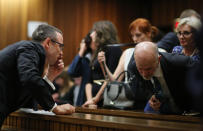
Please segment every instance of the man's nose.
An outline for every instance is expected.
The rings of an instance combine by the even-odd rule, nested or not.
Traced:
[[[63,56],[63,51],[60,51],[60,55],[62,59]]]
[[[179,39],[183,39],[184,37],[182,33],[179,37],[181,38]]]

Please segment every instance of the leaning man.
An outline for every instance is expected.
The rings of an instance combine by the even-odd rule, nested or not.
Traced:
[[[68,104],[57,106],[52,97],[50,92],[55,88],[52,82],[62,71],[64,67],[64,64],[62,59],[63,55],[62,47],[64,46],[62,32],[58,29],[50,25],[39,25],[37,29],[33,32],[32,37],[32,41],[22,41],[12,44],[0,51],[0,128],[2,125],[4,120],[11,112],[15,111],[20,108],[27,106],[32,107],[36,100],[43,109],[48,111],[52,111],[56,114],[70,114],[75,112],[75,107]],[[47,75],[43,76],[44,66],[46,62],[49,64]]]

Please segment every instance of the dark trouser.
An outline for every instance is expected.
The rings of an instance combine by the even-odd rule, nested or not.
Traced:
[[[8,115],[6,115],[2,113],[0,113],[0,131],[2,126],[2,125],[4,121],[7,116]]]
[[[0,130],[1,128],[3,123],[7,116],[8,116],[9,112],[8,108],[3,104],[2,105],[0,101]]]

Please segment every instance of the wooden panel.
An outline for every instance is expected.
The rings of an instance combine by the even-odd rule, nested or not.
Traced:
[[[50,23],[48,24],[52,24],[53,18],[53,0],[0,0],[0,49],[1,49],[8,45],[21,40],[26,40],[28,39],[27,34],[27,22],[31,20],[34,21],[44,21]]]
[[[165,31],[169,31],[172,25],[173,19],[179,16],[181,11],[188,8],[192,8],[201,13],[201,5],[203,5],[203,1],[199,0],[179,0],[181,1],[173,0],[168,1],[164,0],[151,0],[153,1],[144,0],[140,1],[136,0],[87,0],[83,1],[79,0],[58,0],[60,1],[55,1],[54,8],[55,9],[54,14],[54,24],[58,27],[63,30],[64,34],[64,41],[65,45],[64,54],[65,65],[70,64],[75,55],[78,53],[79,44],[81,40],[88,32],[91,28],[94,22],[101,20],[109,20],[113,22],[116,26],[118,30],[118,34],[120,39],[120,42],[125,43],[133,42],[132,41],[129,34],[128,29],[129,24],[136,18],[141,17],[149,19],[152,23],[152,25],[159,27]]]
[[[91,28],[94,22],[101,20],[109,20],[113,22],[116,26],[118,30],[118,34],[121,42],[126,43],[132,42],[128,31],[128,27],[131,22],[135,19],[139,17],[147,18],[151,21],[153,25],[163,28],[167,28],[171,26],[173,19],[179,16],[182,11],[187,8],[192,8],[201,13],[203,2],[202,0],[162,0],[140,0],[142,1],[136,0],[0,0],[0,49],[1,49],[10,44],[18,41],[27,39],[27,22],[30,20],[45,21],[61,29],[64,33],[64,44],[65,42],[64,57],[65,65],[70,64],[73,58],[77,53],[80,41],[87,33]]]
[[[20,127],[14,123],[9,122],[9,123],[4,122],[3,129],[8,129],[29,130],[61,130],[64,126],[66,128],[63,130],[77,130],[75,131],[88,130],[97,131],[99,130],[107,131],[121,130],[119,131],[134,130],[144,130],[142,131],[149,130],[155,131],[164,130],[185,130],[183,131],[192,130],[200,130],[200,124],[197,123],[181,122],[166,121],[158,120],[135,118],[121,117],[113,116],[101,115],[91,114],[79,113],[75,113],[71,115],[61,115],[51,116],[36,114],[25,113],[19,112],[14,112],[6,119],[8,119],[12,121],[13,117],[17,117],[21,119],[22,119],[22,123],[25,119],[26,123],[20,125],[22,125],[21,129]],[[40,128],[33,124],[36,120],[40,120],[40,122],[47,126],[44,127],[46,128]]]
[[[63,30],[64,34],[64,41],[65,45],[64,52],[65,65],[70,64],[73,58],[78,52],[79,44],[82,39],[88,32],[92,27],[93,23],[100,20],[109,20],[113,22],[116,26],[118,30],[118,34],[120,38],[121,42],[130,42],[131,40],[129,36],[128,29],[129,24],[135,19],[135,18],[143,16],[140,14],[146,13],[144,14],[146,15],[142,17],[150,16],[147,14],[149,9],[147,8],[143,8],[145,9],[141,8],[144,7],[144,2],[135,1],[127,0],[126,1],[120,0],[87,0],[83,1],[79,0],[61,0],[56,2],[56,4],[54,4],[54,9],[56,9],[54,13],[54,24],[58,27]]]
[[[169,1],[163,0],[154,0],[152,4],[152,14],[151,20],[152,24],[158,26],[158,27],[162,27],[167,26],[165,27],[171,26],[172,23],[174,19],[175,18],[179,17],[181,12],[186,9],[190,9],[189,8],[196,10],[199,14],[203,13],[202,11],[203,11],[201,6],[203,5],[203,1],[199,0],[167,0]]]

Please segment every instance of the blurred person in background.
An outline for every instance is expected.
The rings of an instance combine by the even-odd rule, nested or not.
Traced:
[[[159,48],[166,52],[171,53],[173,48],[175,47],[173,46],[177,46],[180,45],[178,38],[176,34],[176,32],[169,32],[157,43],[158,47]],[[178,27],[179,20],[183,19],[184,18],[192,16],[198,18],[196,19],[201,19],[201,17],[195,10],[191,9],[185,9],[187,10],[183,10],[180,15],[179,19],[176,18],[177,21],[176,21],[174,26],[172,27],[176,27],[174,28]],[[177,29],[173,29],[174,31]]]
[[[73,78],[73,80],[74,84],[72,86],[66,94],[63,95],[65,96],[60,97],[60,100],[64,102],[64,103],[68,103],[72,105],[76,106],[76,104],[78,97],[79,92],[81,84],[81,82],[82,78],[80,77],[77,77]]]
[[[178,23],[177,31],[177,35],[180,42],[180,46],[176,46],[174,47],[172,52],[175,53],[184,54],[182,55],[190,56],[195,60],[199,61],[200,60],[200,56],[199,51],[196,45],[195,38],[195,37],[200,29],[202,24],[201,25],[201,21],[197,18],[192,16],[193,17],[189,17],[181,19],[179,25]]]
[[[68,73],[73,77],[77,77],[81,76],[82,78],[81,86],[79,91],[78,98],[76,104],[77,106],[81,106],[87,100],[89,100],[96,95],[101,86],[101,83],[96,82],[96,83],[93,81],[104,81],[104,77],[99,63],[97,59],[98,52],[102,50],[102,51],[106,52],[106,54],[107,64],[113,73],[117,65],[122,52],[122,50],[118,47],[109,47],[106,45],[119,43],[118,37],[117,34],[117,30],[115,26],[112,22],[108,21],[99,21],[94,23],[92,28],[91,30],[85,38],[81,41],[78,55],[76,55],[70,66],[68,70]],[[99,105],[102,105],[102,101],[100,102],[101,104]]]
[[[57,104],[62,104],[65,102],[61,101],[62,96],[63,98],[68,91],[69,93],[69,91],[74,84],[74,83],[71,77],[67,74],[67,70],[64,70],[61,74],[56,77],[53,84],[55,85],[56,89],[52,94],[52,96],[56,103],[57,101]]]

